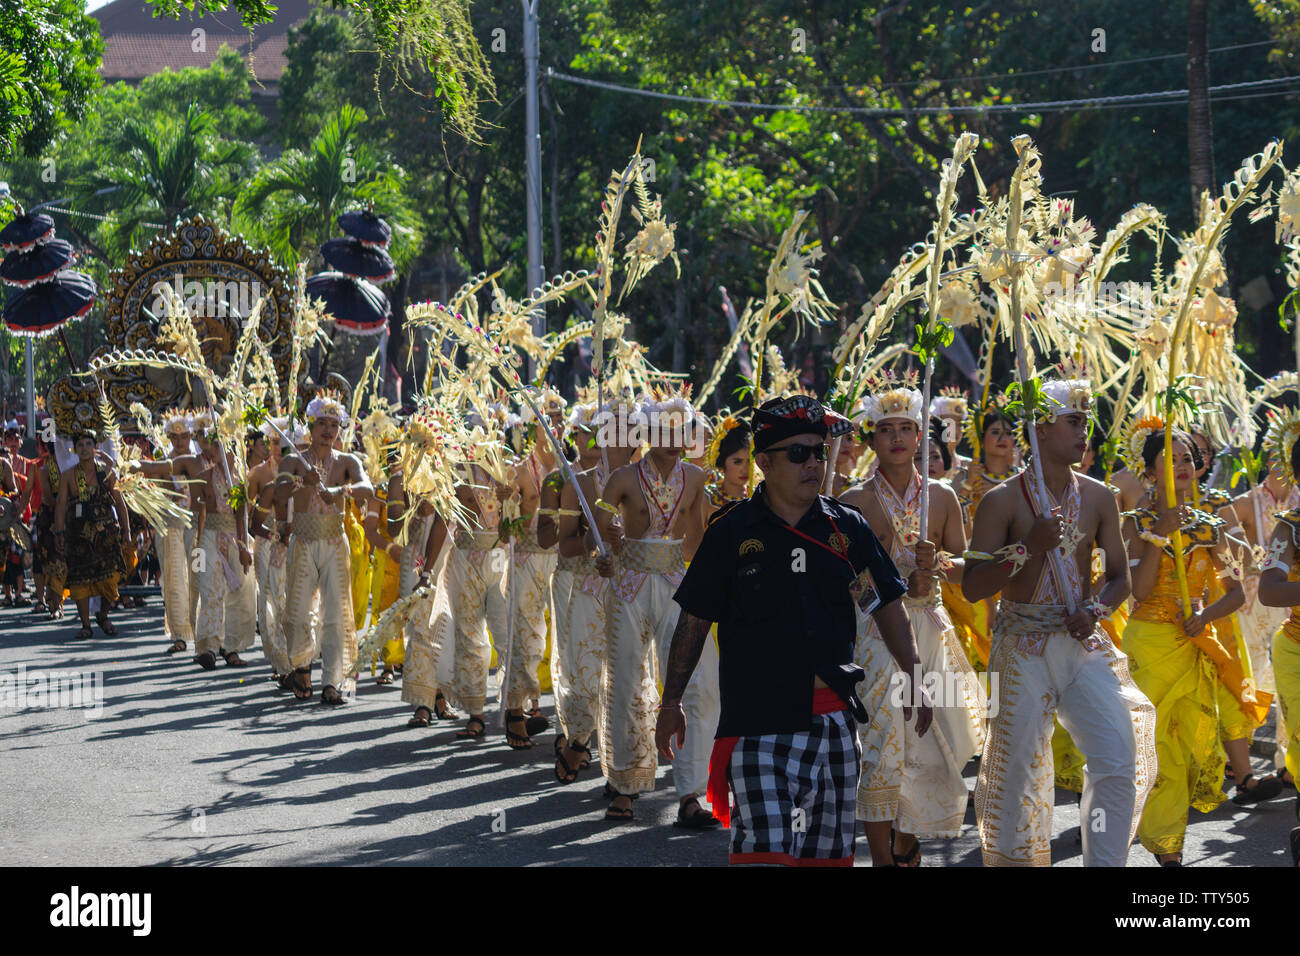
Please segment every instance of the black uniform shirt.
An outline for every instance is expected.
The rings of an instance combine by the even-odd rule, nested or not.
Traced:
[[[761,484],[752,497],[734,503],[713,516],[674,598],[686,613],[718,623],[721,714],[717,737],[806,732],[812,713],[813,677],[835,673],[841,665],[852,663],[857,626],[850,586],[864,568],[869,571],[882,606],[904,595],[907,585],[858,510],[821,495],[793,529],[769,510]]]

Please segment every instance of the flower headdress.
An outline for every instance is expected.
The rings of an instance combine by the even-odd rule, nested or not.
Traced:
[[[305,410],[304,416],[309,427],[321,418],[333,418],[342,426],[348,422],[348,414],[341,401],[329,393],[322,393],[310,401]]]
[[[161,414],[163,434],[167,436],[191,433],[195,429],[190,415],[186,410],[178,409],[166,410]]]
[[[1269,411],[1269,425],[1264,444],[1266,455],[1277,470],[1288,488],[1297,487],[1297,478],[1291,463],[1291,453],[1295,442],[1300,436],[1300,407],[1281,414]]]
[[[963,390],[955,387],[947,387],[942,390],[939,395],[933,398],[930,405],[930,414],[941,417],[950,416],[963,421],[968,417],[968,409],[969,401],[967,393]]]
[[[714,424],[712,436],[707,446],[704,457],[705,467],[712,469],[716,469],[717,458],[721,445],[731,431],[737,428],[742,428],[749,432],[749,424],[737,418],[732,414],[724,410]],[[748,449],[752,454],[753,442],[751,434],[748,443]]]
[[[1124,435],[1120,456],[1126,468],[1136,476],[1141,476],[1145,471],[1146,467],[1143,455],[1143,447],[1148,437],[1153,434],[1163,432],[1166,426],[1165,419],[1156,415],[1135,416]]]
[[[921,392],[914,387],[916,377],[914,371],[898,377],[887,371],[884,377],[867,382],[867,393],[864,398],[865,417],[870,429],[885,419],[905,419],[913,422],[918,429],[922,428],[925,418]]]

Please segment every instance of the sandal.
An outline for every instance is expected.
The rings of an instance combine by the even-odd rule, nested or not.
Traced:
[[[678,814],[673,826],[681,829],[706,830],[716,827],[720,821],[711,813],[704,809],[697,798],[691,797],[681,804]],[[686,808],[693,804],[695,809],[686,814]]]
[[[407,728],[422,728],[430,726],[433,715],[429,708],[424,706],[420,706],[415,709],[415,713],[408,721]],[[422,711],[428,716],[421,716]]]
[[[312,695],[311,672],[309,666],[295,669],[290,675],[286,675],[285,681],[289,684],[286,688],[292,690],[296,699],[301,700],[310,699]]]
[[[249,666],[247,661],[245,661],[239,657],[238,652],[233,652],[227,653],[222,650],[222,656],[227,666],[230,667],[241,668]]]
[[[1231,801],[1238,806],[1245,806],[1272,799],[1278,796],[1283,788],[1282,782],[1275,776],[1269,775],[1261,779],[1257,779],[1254,786],[1246,786],[1255,776],[1252,772],[1244,778],[1241,783],[1237,784]]]
[[[591,751],[587,746],[579,745],[569,744],[568,749],[574,752],[583,754],[583,758],[579,766],[578,770],[584,770],[590,767],[591,763]]]
[[[172,644],[165,652],[166,655],[171,655],[178,652],[185,651],[187,648],[187,644],[184,640],[176,639]]]
[[[15,598],[12,606],[15,608],[20,608],[27,607],[31,604],[29,600],[21,596]]]
[[[605,812],[604,819],[610,822],[625,822],[634,820],[634,813],[632,807],[621,808],[615,806],[611,803]],[[621,796],[635,801],[635,796],[629,795],[619,794],[615,791],[615,799]]]
[[[81,640],[90,639],[93,635],[93,630],[89,624],[83,624],[82,628],[74,634],[73,639],[76,640]]]
[[[607,781],[604,786],[603,793],[604,798],[610,800],[621,795],[626,796],[633,801],[639,800],[639,794],[621,794],[611,786],[611,784]]]
[[[898,854],[893,852],[896,831],[891,830],[890,845],[891,855],[896,865],[902,868],[916,868],[920,866],[920,840],[914,837],[914,843],[912,849],[905,854]]]
[[[570,784],[578,780],[579,770],[569,767],[566,759],[561,751],[557,750],[555,761],[554,771],[557,781],[562,784]]]
[[[391,685],[394,681],[394,669],[386,667],[376,679],[376,684],[383,685]]]
[[[209,651],[198,654],[193,658],[193,662],[197,664],[206,671],[215,671],[216,667],[216,657],[213,652]]]
[[[108,619],[107,612],[102,612],[96,616],[96,620],[104,634],[111,637],[117,635],[117,628]]]
[[[531,737],[542,733],[550,729],[550,721],[544,716],[525,716],[525,727],[527,734]]]
[[[459,716],[447,703],[446,697],[441,693],[437,693],[435,697],[434,716],[438,719],[452,721],[459,719]]]
[[[468,721],[465,728],[456,732],[456,739],[478,739],[484,737],[486,732],[486,724],[482,718],[471,716]],[[476,732],[470,728],[474,724],[478,724],[479,728]]]
[[[320,701],[321,705],[332,706],[337,706],[342,705],[347,701],[334,685],[326,685],[322,688]]]
[[[524,724],[526,730],[527,720],[523,715],[506,715],[506,736],[508,746],[514,750],[531,749],[534,745],[528,734],[521,735],[511,730],[510,725]]]

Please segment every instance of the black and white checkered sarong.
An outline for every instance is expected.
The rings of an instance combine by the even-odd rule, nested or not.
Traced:
[[[741,737],[733,750],[727,773],[733,801],[729,863],[776,863],[800,866],[852,865],[856,832],[855,805],[860,756],[855,720],[848,710],[812,716],[808,732]]]

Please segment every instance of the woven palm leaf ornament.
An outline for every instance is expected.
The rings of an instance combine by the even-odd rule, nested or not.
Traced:
[[[932,249],[927,267],[928,289],[927,293],[928,313],[926,323],[917,328],[917,343],[913,349],[924,361],[924,375],[922,385],[922,407],[928,417],[935,357],[940,347],[952,344],[954,333],[952,326],[940,319],[940,275],[945,259],[944,241],[955,207],[957,181],[964,166],[973,156],[980,140],[976,135],[968,132],[958,137],[951,157],[942,162],[937,203],[938,218],[932,230]],[[919,537],[923,541],[928,538],[930,481],[923,479],[921,488]],[[930,427],[922,427],[921,431],[921,462],[929,462]],[[834,451],[838,454],[839,442],[837,438]]]
[[[1036,424],[1041,392],[1038,378],[1031,375],[1032,357],[1024,331],[1025,313],[1022,304],[1022,289],[1032,278],[1027,272],[1035,257],[1021,249],[1027,238],[1023,228],[1026,206],[1034,200],[1040,180],[1041,159],[1029,136],[1021,135],[1011,141],[1019,158],[1010,179],[1008,195],[998,203],[997,225],[1005,227],[988,236],[988,244],[976,252],[982,278],[993,285],[996,296],[1006,296],[1016,359],[1017,387],[1027,438],[1031,448],[1031,469],[1035,511],[1040,515],[1049,515],[1050,509],[1037,445]],[[1070,616],[1076,611],[1073,596],[1067,586],[1060,550],[1053,548],[1048,553],[1048,564]]]
[[[488,329],[479,320],[452,313],[439,303],[426,303],[408,308],[408,323],[430,326],[464,349],[467,359],[482,368],[511,394],[527,405],[555,450],[557,463],[564,469],[567,481],[576,483],[576,478],[564,452],[562,444],[538,409],[533,396],[534,387],[523,382],[518,369],[520,358],[515,348],[493,340]],[[543,304],[560,301],[570,293],[587,285],[588,273],[568,273],[538,290],[540,294],[516,304],[497,321],[498,327],[507,327],[512,313],[527,314]],[[607,553],[595,529],[594,519],[583,496],[579,496],[579,501],[600,553]],[[472,441],[465,451],[473,450]]]
[[[1219,247],[1234,214],[1250,204],[1259,203],[1261,213],[1269,211],[1267,198],[1257,196],[1267,174],[1281,157],[1281,143],[1273,140],[1263,151],[1248,158],[1215,199],[1203,198],[1200,227],[1183,243],[1183,257],[1175,273],[1179,280],[1178,307],[1166,354],[1166,380],[1168,384],[1165,413],[1172,427],[1177,424],[1181,404],[1172,399],[1180,381],[1185,345],[1193,318],[1196,293],[1209,269],[1222,261]],[[1188,617],[1192,612],[1181,530],[1175,529],[1170,536],[1183,611]],[[1165,506],[1171,508],[1176,506],[1171,428],[1166,429],[1163,453]]]

